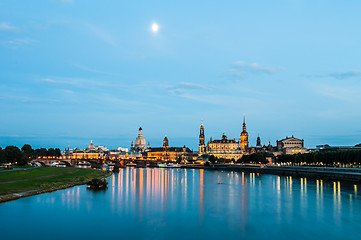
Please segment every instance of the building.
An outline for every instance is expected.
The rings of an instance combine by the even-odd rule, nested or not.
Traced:
[[[130,152],[145,152],[147,148],[146,147],[146,141],[144,137],[143,136],[143,131],[141,125],[138,131],[138,135],[135,141],[135,142],[134,146],[132,141],[131,145]]]
[[[148,147],[147,152],[147,159],[150,160],[159,160],[173,162],[188,162],[193,160],[193,153],[189,148],[185,146],[181,147],[169,147],[169,144],[167,136],[163,139],[163,147],[156,147],[154,148]]]
[[[199,141],[199,153],[201,156],[204,152],[205,154],[205,139],[204,128],[203,121],[202,119],[200,128]]]
[[[331,146],[327,144],[323,144],[325,145],[317,145],[316,147],[316,151],[328,151],[345,150],[361,150],[361,146],[355,145],[357,146]]]
[[[243,121],[242,131],[240,135],[241,137],[240,141],[233,139],[228,139],[226,134],[224,132],[220,140],[214,140],[211,138],[206,147],[204,138],[205,140],[204,126],[202,121],[200,128],[199,141],[199,156],[206,155],[212,155],[216,157],[231,160],[237,160],[241,158],[243,154],[248,148],[249,143],[248,140],[248,134],[246,128],[245,118],[244,116]]]
[[[245,150],[246,152],[249,145],[248,136],[248,134],[246,130],[245,115],[244,115],[243,119],[243,123],[241,135],[240,134],[241,141],[240,145],[241,151],[245,152]]]
[[[293,136],[291,137],[286,137],[286,138],[281,140],[277,140],[277,149],[279,152],[283,152],[285,154],[292,154],[305,153],[309,150],[306,148],[304,148],[304,141],[305,140],[296,138]]]
[[[208,143],[206,149],[206,154],[215,156],[215,157],[223,159],[236,160],[240,159],[243,155],[241,150],[239,146],[239,142],[234,139],[227,139],[227,137],[225,133],[223,133],[222,138],[221,140],[213,140],[211,139]]]
[[[286,148],[303,148],[304,146],[304,140],[298,139],[293,136],[291,137],[286,137],[286,138],[281,140],[277,140],[277,147],[278,151],[281,151]]]
[[[256,147],[262,147],[261,142],[261,140],[259,134],[258,135],[256,143]]]
[[[74,159],[100,159],[105,157],[108,152],[102,150],[106,147],[102,148],[96,147],[91,140],[91,141],[87,148],[83,150],[78,149],[74,149],[71,154],[67,156]]]

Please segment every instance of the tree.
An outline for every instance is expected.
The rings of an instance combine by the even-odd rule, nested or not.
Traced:
[[[209,162],[213,163],[213,164],[217,162],[218,160],[219,162],[219,159],[213,155],[210,155],[209,158]]]
[[[46,148],[39,148],[41,149],[36,149],[35,152],[36,152],[36,156],[48,156],[48,152]]]
[[[180,155],[179,155],[176,160],[176,163],[179,164],[180,164],[182,160],[182,156]]]
[[[21,150],[25,155],[26,158],[34,158],[35,156],[35,150],[32,149],[31,145],[27,144],[24,144],[22,148],[21,149]]]
[[[18,147],[14,146],[7,146],[3,151],[7,152],[6,153],[6,162],[9,163],[15,163],[19,165],[24,165],[27,163],[25,155]]]
[[[50,156],[56,156],[56,153],[54,148],[49,148],[48,151],[47,155]]]
[[[55,155],[56,157],[60,157],[61,156],[61,152],[59,148],[55,148]]]
[[[1,149],[0,150],[0,163],[6,163],[7,161],[6,151]]]

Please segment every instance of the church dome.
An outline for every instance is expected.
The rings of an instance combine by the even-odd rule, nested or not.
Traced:
[[[140,127],[138,131],[138,135],[135,141],[134,147],[132,149],[133,151],[140,152],[144,152],[146,149],[146,141],[144,137],[143,136],[142,128]]]
[[[90,144],[89,144],[87,149],[90,150],[95,150],[95,147],[93,143],[92,144],[92,139]]]
[[[138,135],[138,136],[135,141],[135,146],[145,145],[144,146],[146,145],[146,141],[144,137],[142,136],[144,135]]]

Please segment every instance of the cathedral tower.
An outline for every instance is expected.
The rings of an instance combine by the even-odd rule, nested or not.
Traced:
[[[262,145],[261,144],[261,140],[259,135],[258,133],[257,142],[256,146],[258,147],[261,147]]]
[[[163,149],[165,150],[169,148],[168,139],[166,135],[163,141]]]
[[[202,120],[200,128],[199,141],[199,153],[200,155],[204,153],[205,151],[205,140],[204,129],[203,122]]]
[[[240,134],[241,140],[241,151],[246,151],[249,145],[248,138],[248,134],[246,130],[245,116],[244,114],[243,121],[243,125],[241,135]]]

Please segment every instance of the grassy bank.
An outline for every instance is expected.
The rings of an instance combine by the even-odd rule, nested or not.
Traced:
[[[91,169],[69,168],[43,167],[25,170],[11,171],[0,172],[0,202],[8,201],[22,197],[47,192],[49,192],[70,187],[77,185],[84,184],[88,181],[94,178],[102,178],[110,176],[112,173],[108,171],[104,171]]]

